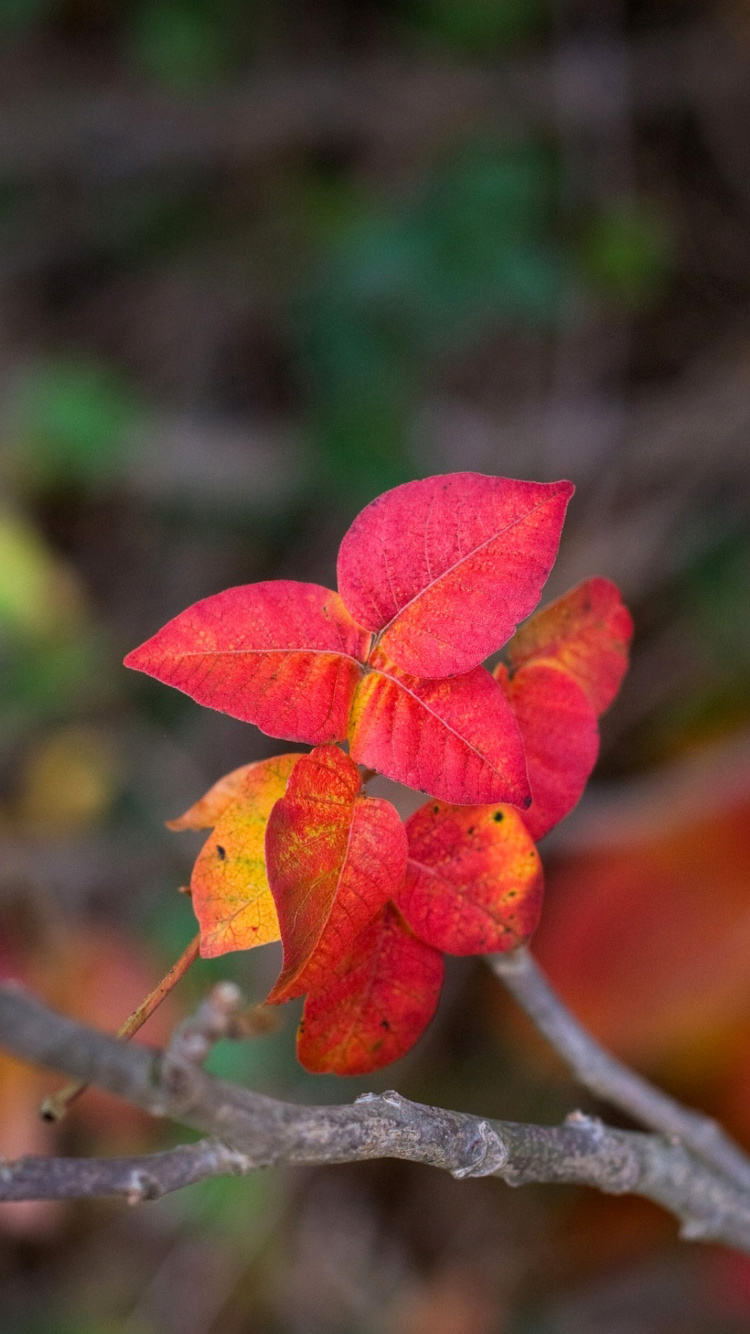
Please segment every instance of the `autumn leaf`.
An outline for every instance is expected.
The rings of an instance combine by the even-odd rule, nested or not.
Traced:
[[[529,803],[529,791],[521,736],[512,711],[500,689],[483,666],[448,679],[422,680],[402,673],[378,647],[370,658],[370,669],[359,684],[353,702],[349,737],[352,759],[392,779],[446,801],[462,804],[506,801],[521,807]]]
[[[195,803],[181,816],[165,822],[168,829],[178,832],[188,830],[198,831],[208,828],[213,828],[230,805],[242,795],[246,780],[257,767],[257,763],[251,763],[242,766],[224,775]],[[280,760],[292,757],[275,757]],[[262,760],[262,765],[269,762]]]
[[[414,813],[406,823],[409,851],[406,879],[395,900],[409,925],[422,940],[445,952],[460,955],[509,950],[528,939],[538,924],[543,894],[543,875],[540,857],[518,811],[506,805],[458,806],[429,802]]]
[[[351,701],[369,649],[370,635],[354,622],[337,594],[315,584],[278,580],[232,588],[194,604],[126,657],[125,663],[183,691],[202,704],[255,724],[269,735],[310,744],[345,739]]]
[[[172,829],[194,829],[216,826],[197,858],[191,877],[192,904],[200,927],[200,953],[203,958],[215,957],[229,951],[250,949],[279,939],[279,926],[275,905],[268,883],[265,864],[265,836],[268,819],[275,804],[284,794],[289,777],[301,756],[297,754],[287,754],[244,766],[223,777],[205,795],[178,820],[169,823]]]
[[[320,747],[299,760],[291,776],[285,796],[274,807],[267,826],[266,853],[268,877],[278,914],[284,951],[283,970],[268,999],[272,1003],[283,1002],[320,984],[343,954],[347,953],[354,939],[395,893],[405,874],[407,849],[405,829],[394,807],[387,801],[363,796],[357,765],[335,745]]]
[[[505,643],[519,622],[534,609],[557,553],[566,507],[574,488],[570,482],[536,483],[464,472],[413,481],[389,491],[372,501],[356,518],[341,543],[338,562],[338,587],[346,605],[358,623],[379,634],[384,653],[404,671],[414,676],[441,677],[470,671]]]
[[[523,738],[532,803],[524,815],[526,826],[537,841],[575,807],[597,760],[599,740],[597,717],[615,696],[627,667],[632,621],[615,585],[606,579],[596,578],[586,581],[530,618],[508,645],[509,672],[501,663],[493,673],[510,701]]]
[[[510,679],[502,663],[496,670],[495,675],[511,703],[523,739],[532,803],[522,816],[530,834],[537,841],[569,813],[580,799],[598,757],[599,735],[596,714],[584,691],[573,677],[553,660],[532,660]]]
[[[306,997],[296,1048],[300,1062],[309,1072],[359,1075],[372,1072],[402,1057],[414,1044],[435,1013],[443,979],[444,966],[441,953],[415,936],[393,904],[388,903],[352,943],[351,951],[329,974],[321,987]]]
[[[628,665],[628,651],[633,630],[632,617],[622,602],[618,588],[607,579],[598,577],[586,580],[530,618],[508,644],[508,661],[513,672],[532,660],[551,659],[570,673],[585,692],[598,716],[607,708],[617,694]]]

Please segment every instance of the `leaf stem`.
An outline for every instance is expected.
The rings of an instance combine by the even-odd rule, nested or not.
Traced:
[[[199,954],[200,934],[197,934],[157,985],[123,1023],[117,1031],[116,1037],[128,1041],[142,1027],[186,973]],[[71,1082],[45,1099],[40,1106],[39,1114],[46,1122],[57,1122],[62,1119],[72,1104],[88,1087],[87,1082]]]

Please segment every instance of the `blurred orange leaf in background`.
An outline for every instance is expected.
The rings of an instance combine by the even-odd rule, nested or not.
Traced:
[[[37,932],[33,915],[10,904],[4,911],[0,968],[0,979],[18,981],[60,1011],[103,1030],[113,1032],[159,979],[159,967],[139,942],[123,930],[89,925],[66,929],[55,923]],[[83,1133],[89,1153],[100,1148],[108,1153],[139,1151],[154,1146],[154,1123],[140,1109],[93,1088],[74,1104],[63,1126],[46,1126],[39,1117],[40,1102],[60,1080],[56,1074],[0,1054],[0,1157],[12,1159],[27,1154],[53,1154]],[[64,1213],[64,1205],[30,1200],[22,1204],[0,1205],[0,1228],[24,1235],[48,1232]],[[180,1011],[170,996],[137,1038],[162,1046],[174,1026]]]
[[[684,1090],[724,1107],[727,1099],[734,1102],[733,1127],[750,1139],[750,748],[746,741],[685,758],[675,770],[644,783],[639,794],[591,816],[571,839],[572,847],[549,866],[547,907],[534,945],[538,958],[577,1017],[608,1047]],[[735,1096],[739,1087],[747,1091],[742,1107]]]

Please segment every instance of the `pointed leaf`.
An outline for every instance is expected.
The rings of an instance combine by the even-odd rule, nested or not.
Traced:
[[[198,702],[254,724],[270,735],[311,744],[345,738],[350,704],[369,646],[370,636],[354,623],[338,595],[317,585],[280,580],[232,588],[194,604],[125,658],[125,663],[187,693]]]
[[[388,661],[381,649],[376,650],[355,695],[350,723],[350,751],[352,758],[390,778],[444,800],[464,804],[506,801],[519,806],[528,805],[529,795],[523,747],[517,723],[502,691],[483,667],[450,679],[426,680],[410,677]]]
[[[416,676],[441,677],[469,671],[504,644],[520,621],[534,609],[557,553],[566,507],[574,488],[568,481],[544,484],[464,472],[432,477],[400,486],[373,500],[354,521],[341,543],[338,564],[338,582],[341,596],[356,620],[374,632],[382,632],[382,648],[402,670]]]
[[[242,796],[248,778],[252,776],[259,766],[257,761],[240,767],[223,776],[195,803],[181,816],[166,822],[166,827],[173,831],[198,830],[214,827],[231,804]],[[261,761],[263,766],[273,761]],[[293,758],[285,756],[277,759]],[[293,757],[299,759],[299,753]]]
[[[622,602],[618,588],[606,578],[588,579],[531,617],[508,644],[508,658],[513,670],[536,658],[553,659],[574,677],[585,692],[598,716],[608,707],[617,693],[628,665],[628,651],[633,629],[632,617]]]
[[[358,766],[335,745],[320,747],[298,761],[283,799],[274,806],[267,828],[266,853],[269,881],[277,908],[284,951],[284,968],[268,999],[276,1004],[320,985],[336,962],[348,951],[356,935],[373,919],[404,879],[406,863],[406,834],[399,815],[388,801],[363,796]]]
[[[265,833],[269,816],[275,804],[284,795],[291,772],[302,757],[298,754],[287,754],[246,766],[223,778],[183,817],[183,821],[202,809],[202,817],[216,826],[196,860],[191,879],[192,904],[200,927],[202,957],[209,958],[231,951],[248,949],[279,939],[279,925],[274,901],[269,888],[265,863]],[[231,785],[232,792],[222,808],[218,808]]]
[[[506,805],[458,806],[429,802],[414,813],[406,824],[410,850],[406,879],[395,901],[409,924],[422,940],[445,952],[461,955],[510,950],[529,938],[539,922],[543,892],[543,875],[540,857],[518,811]]]
[[[433,1016],[439,998],[444,972],[442,954],[414,935],[393,905],[389,903],[354,941],[350,955],[338,965],[322,989],[307,996],[298,1035],[297,1052],[301,1063],[309,1072],[354,1075],[372,1072],[400,1058],[413,1046]]]
[[[584,691],[574,678],[554,661],[530,661],[510,679],[501,663],[494,673],[506,692],[519,725],[525,749],[528,774],[533,801],[522,817],[532,837],[538,841],[578,803],[598,756],[599,738],[596,714]]]

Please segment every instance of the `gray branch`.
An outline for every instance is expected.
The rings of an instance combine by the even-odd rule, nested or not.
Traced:
[[[117,1158],[87,1158],[27,1156],[15,1161],[0,1161],[0,1202],[35,1200],[99,1198],[106,1196],[122,1196],[131,1204],[156,1199],[170,1192],[212,1177],[236,1173],[235,1156],[224,1144],[210,1138],[159,1153]]]
[[[586,1031],[559,999],[527,949],[521,948],[510,953],[485,956],[489,966],[570,1068],[580,1083],[594,1095],[607,1101],[645,1126],[681,1143],[744,1189],[750,1191],[750,1160],[717,1122],[680,1104],[612,1056]]]
[[[241,1174],[279,1164],[328,1164],[389,1157],[424,1163],[447,1170],[458,1178],[495,1175],[513,1187],[532,1182],[585,1184],[610,1194],[637,1193],[662,1205],[679,1219],[683,1237],[719,1241],[750,1253],[750,1191],[697,1157],[686,1145],[659,1135],[609,1129],[598,1120],[576,1112],[560,1126],[544,1127],[485,1119],[413,1103],[393,1092],[365,1095],[349,1106],[300,1107],[260,1095],[206,1075],[201,1064],[214,1040],[242,1030],[237,1021],[238,992],[226,983],[213,990],[194,1018],[179,1027],[166,1053],[123,1043],[55,1013],[17,987],[0,987],[0,1044],[16,1055],[98,1085],[159,1117],[166,1117],[208,1134],[206,1139],[165,1153],[107,1160],[28,1158],[0,1165],[0,1199],[77,1198],[115,1194],[136,1203],[218,1174]]]

